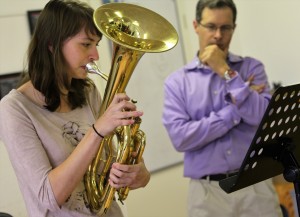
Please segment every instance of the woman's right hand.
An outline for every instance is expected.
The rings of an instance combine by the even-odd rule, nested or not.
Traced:
[[[104,114],[100,116],[94,125],[97,130],[100,134],[104,136],[108,135],[114,131],[116,127],[122,126],[129,125],[134,123],[134,117],[138,117],[143,115],[143,111],[137,111],[136,108],[135,104],[131,102],[129,97],[124,93],[119,93],[114,96],[114,97],[111,103],[104,113]]]

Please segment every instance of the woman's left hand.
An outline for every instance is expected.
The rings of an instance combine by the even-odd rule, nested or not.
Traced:
[[[150,179],[150,174],[145,165],[143,160],[137,164],[132,165],[128,165],[117,163],[113,163],[110,171],[109,182],[110,185],[115,188],[118,189],[122,187],[129,187],[131,190],[136,189],[141,187],[145,187],[148,183]]]

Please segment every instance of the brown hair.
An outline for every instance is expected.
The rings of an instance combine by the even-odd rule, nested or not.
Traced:
[[[85,86],[86,87],[94,84],[90,79],[72,79],[71,84],[69,84],[65,67],[65,59],[62,52],[62,47],[65,40],[79,33],[82,28],[85,28],[86,34],[97,34],[101,39],[102,35],[97,29],[93,22],[93,14],[94,10],[86,4],[75,0],[50,0],[46,5],[39,16],[28,50],[28,74],[24,80],[31,80],[35,88],[41,92],[45,96],[46,108],[51,111],[55,111],[60,104],[60,96],[61,92],[59,87],[64,87],[69,90],[68,99],[72,109],[83,106],[86,102]],[[51,51],[50,53],[49,46],[51,45]]]
[[[233,24],[235,24],[237,15],[237,10],[235,5],[233,1],[231,0],[199,0],[196,7],[196,20],[199,24],[202,18],[202,13],[204,9],[205,8],[214,9],[228,7],[232,10],[233,18]]]

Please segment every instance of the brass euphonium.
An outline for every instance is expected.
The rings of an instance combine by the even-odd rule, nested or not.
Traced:
[[[101,116],[105,111],[111,102],[116,93],[120,93],[124,92],[132,73],[138,62],[145,52],[150,52],[154,53],[163,52],[172,49],[177,43],[178,39],[178,35],[175,29],[168,21],[158,14],[148,9],[136,5],[123,3],[109,3],[102,6],[95,10],[93,18],[96,26],[106,37],[113,41],[113,56],[111,68],[109,76],[107,76],[100,71],[94,63],[91,63],[86,66],[88,72],[98,74],[107,80],[107,84],[99,114]],[[134,125],[126,126],[117,128],[113,134],[105,137],[101,143],[97,155],[89,167],[84,178],[88,201],[91,211],[95,213],[101,213],[106,212],[109,208],[117,190],[119,199],[121,202],[126,199],[129,191],[128,187],[116,190],[109,185],[107,178],[112,163],[117,162],[124,164],[136,164],[141,160],[145,145],[145,135],[143,131],[139,130],[141,119],[136,117]],[[114,150],[113,137],[118,141]],[[133,153],[138,153],[134,156],[133,157]]]

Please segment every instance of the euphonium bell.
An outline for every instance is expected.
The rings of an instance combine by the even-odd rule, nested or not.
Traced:
[[[123,3],[109,3],[102,6],[95,10],[94,15],[94,22],[98,29],[108,38],[113,41],[113,57],[109,77],[102,73],[94,63],[90,63],[85,67],[88,72],[97,74],[107,80],[105,91],[99,113],[100,117],[105,111],[111,102],[116,93],[120,93],[124,92],[133,71],[143,54],[147,52],[163,52],[171,49],[178,43],[178,35],[174,27],[168,21],[158,14],[148,9],[136,5]],[[134,124],[127,126],[117,128],[113,134],[105,137],[101,143],[97,155],[89,167],[84,178],[88,201],[91,211],[95,213],[102,213],[108,210],[115,195],[116,191],[121,202],[126,199],[130,188],[113,189],[108,183],[107,177],[112,163],[117,162],[124,164],[135,164],[141,161],[146,142],[144,132],[138,129],[141,123],[141,118],[136,118]],[[117,140],[116,148],[113,144]],[[135,157],[132,153],[136,153]]]

